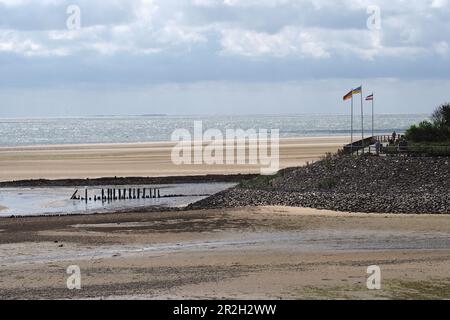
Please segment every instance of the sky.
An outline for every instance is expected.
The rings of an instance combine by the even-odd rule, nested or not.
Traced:
[[[375,93],[376,111],[382,113],[430,113],[439,104],[450,100],[450,0],[79,0],[0,0],[0,117],[26,117],[149,114],[255,114],[349,113],[349,103],[342,101],[342,96],[355,86],[363,85],[364,94]]]

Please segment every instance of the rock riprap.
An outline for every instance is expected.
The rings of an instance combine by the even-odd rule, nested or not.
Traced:
[[[303,167],[286,169],[281,171],[273,177],[260,177],[242,183],[238,186],[205,199],[190,206],[191,209],[209,208],[258,206],[273,205],[307,207],[340,211],[378,213],[409,213],[426,214],[433,213],[450,214],[450,157],[417,157],[337,156],[326,156],[323,160]]]

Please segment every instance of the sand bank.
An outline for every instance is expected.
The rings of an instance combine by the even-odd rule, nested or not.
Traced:
[[[212,166],[204,165],[189,165],[175,166],[171,160],[171,151],[174,144],[169,142],[153,143],[113,144],[40,146],[26,147],[0,148],[0,181],[35,179],[93,178],[112,176],[150,176],[154,177],[169,176],[214,174],[259,173],[261,167],[248,165],[216,165]],[[285,167],[298,166],[316,160],[328,152],[334,152],[350,140],[346,137],[322,137],[315,138],[281,139],[280,144],[280,166]]]

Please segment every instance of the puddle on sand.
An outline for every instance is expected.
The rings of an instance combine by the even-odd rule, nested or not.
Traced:
[[[297,232],[273,232],[227,233],[208,239],[188,241],[150,244],[99,246],[92,248],[73,246],[65,246],[63,250],[56,249],[53,244],[44,245],[37,243],[27,244],[28,250],[23,249],[23,253],[17,254],[17,244],[6,244],[0,245],[0,263],[5,264],[60,261],[107,258],[119,256],[165,255],[173,253],[183,253],[231,251],[234,255],[239,252],[258,251],[290,252],[295,253],[320,252],[324,253],[377,251],[400,250],[447,250],[450,246],[450,235],[445,233],[431,233],[392,231],[355,230],[344,230],[340,231],[323,229],[325,230],[312,230]]]
[[[160,188],[161,198],[135,199],[123,200],[110,202],[94,201],[69,200],[76,188],[84,195],[84,187],[63,187],[41,188],[8,188],[0,189],[0,217],[19,216],[27,216],[61,214],[87,214],[99,212],[111,212],[125,209],[156,206],[171,207],[183,207],[200,200],[208,196],[229,188],[235,185],[234,183],[198,183],[194,184],[152,185],[104,186],[93,187],[89,187],[88,197],[101,196],[101,189],[114,188],[118,189],[133,188]],[[163,197],[170,195],[179,195],[175,197]]]

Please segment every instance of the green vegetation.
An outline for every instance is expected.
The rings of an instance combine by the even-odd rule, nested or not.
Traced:
[[[323,162],[325,166],[328,171],[332,171],[333,170],[333,166],[332,163],[334,155],[331,153],[327,152],[321,159]]]
[[[431,118],[432,121],[425,121],[421,122],[418,126],[416,125],[411,126],[406,132],[406,139],[411,142],[416,143],[429,143],[431,142],[438,143],[441,145],[450,145],[450,103],[445,103],[437,108],[432,115]]]
[[[429,156],[450,156],[450,144],[448,140],[446,143],[442,142],[438,143],[410,143],[408,147],[408,152],[411,154],[425,154]]]
[[[450,156],[450,144],[445,142],[418,142],[420,143],[413,142],[409,142],[407,148],[407,153],[410,155],[416,155],[439,156]],[[386,154],[398,154],[398,145],[389,145],[386,149]]]
[[[298,299],[326,299],[330,300],[357,299],[382,299],[405,300],[441,300],[450,298],[450,280],[446,278],[436,278],[438,279],[418,280],[395,280],[391,279],[383,281],[381,290],[367,290],[365,284],[351,284],[340,286],[330,286],[320,287],[308,286],[296,289],[292,291],[293,296]]]
[[[242,181],[239,185],[239,187],[244,188],[253,189],[251,188],[258,189],[264,189],[271,188],[273,180],[286,176],[289,173],[295,170],[297,168],[286,168],[288,169],[283,169],[273,175],[261,175],[253,179],[249,180]]]
[[[392,280],[387,283],[385,290],[391,292],[391,299],[400,300],[412,300],[410,299],[424,300],[449,299],[450,288],[450,284],[449,279],[438,279],[434,280],[413,281],[401,280]]]
[[[337,180],[333,178],[328,178],[321,180],[318,184],[318,188],[321,189],[329,190],[334,188],[337,184]]]
[[[327,177],[318,181],[317,187],[320,189],[324,190],[328,190],[332,189],[336,186],[338,182],[337,181],[334,177]],[[324,157],[322,157],[322,162],[324,167],[328,173],[328,174],[332,174],[334,170],[333,161],[333,160],[335,156],[331,153],[326,153]]]

